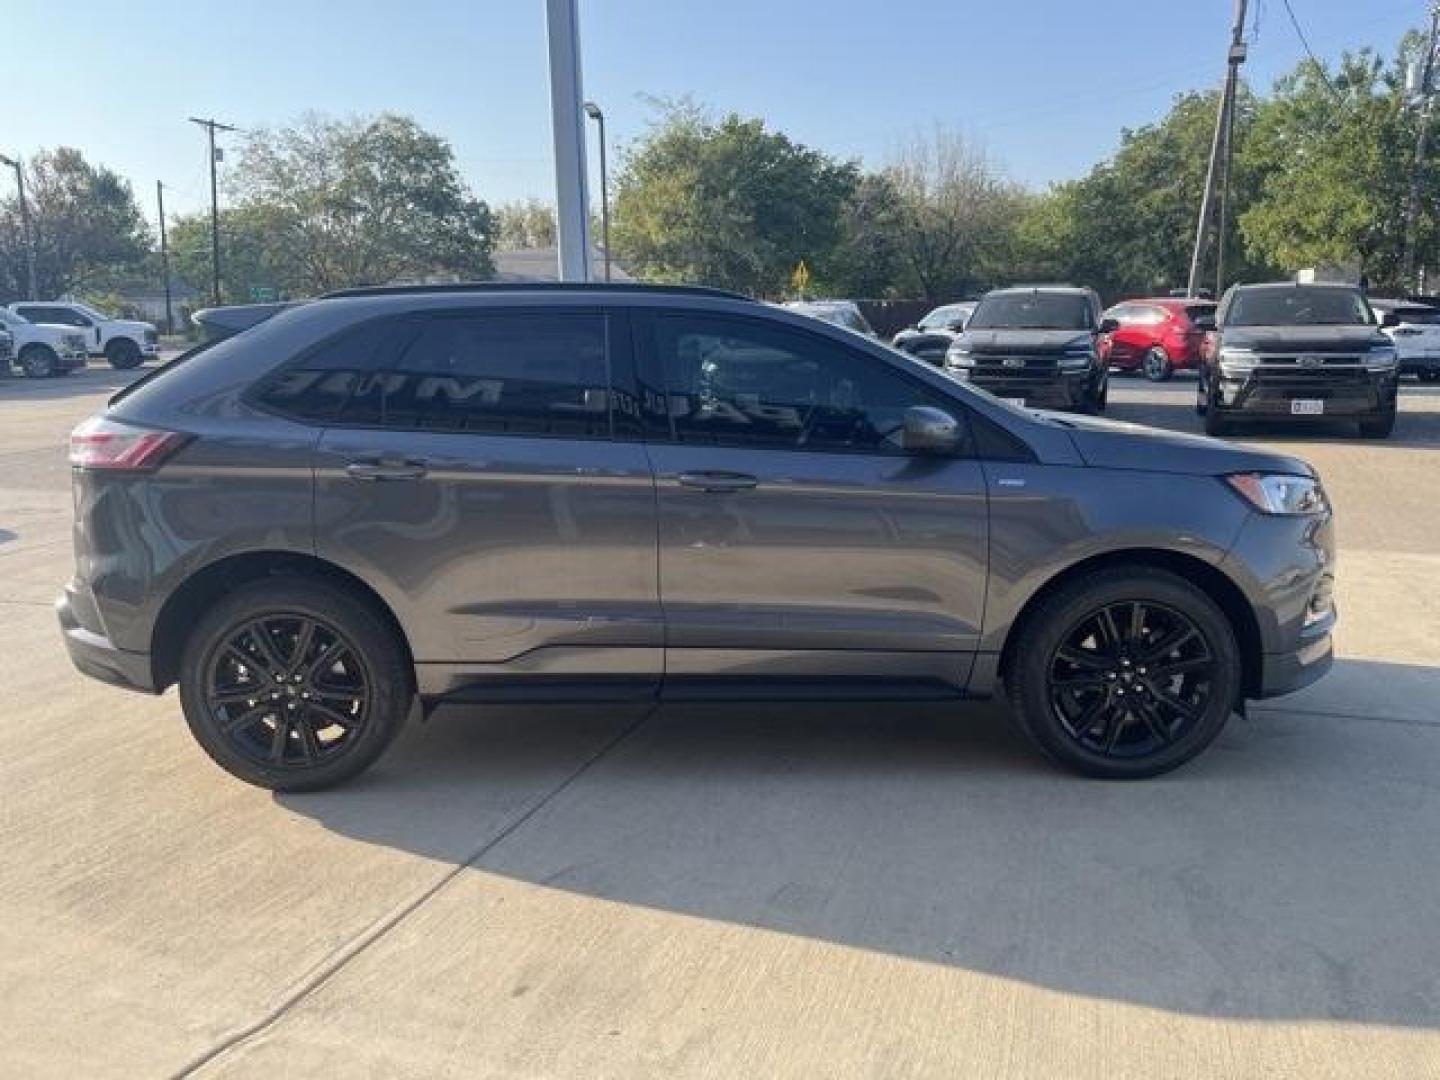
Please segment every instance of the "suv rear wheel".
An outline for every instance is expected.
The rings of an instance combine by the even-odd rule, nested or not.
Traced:
[[[138,345],[130,339],[115,339],[108,345],[105,351],[108,360],[112,367],[119,370],[129,370],[139,366],[143,359],[142,353]]]
[[[1007,678],[1007,691],[1016,723],[1050,758],[1084,775],[1117,779],[1143,778],[1170,771],[1200,753],[1223,729],[1241,693],[1241,662],[1235,635],[1224,613],[1208,596],[1179,576],[1163,570],[1139,567],[1102,570],[1067,585],[1043,601],[1021,628]]]
[[[366,605],[347,592],[325,582],[292,578],[263,580],[238,589],[206,612],[190,635],[182,657],[180,691],[187,723],[198,742],[221,767],[251,784],[282,791],[316,790],[348,780],[374,763],[401,727],[411,700],[411,672],[396,634]]]

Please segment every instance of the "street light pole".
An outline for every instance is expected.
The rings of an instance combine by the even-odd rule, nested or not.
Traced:
[[[163,182],[156,180],[156,189],[161,247],[162,267],[164,282],[165,308],[166,335],[173,334],[172,288],[168,252],[168,244],[163,195]]]
[[[34,244],[31,219],[25,194],[23,169],[21,161],[0,154],[0,163],[13,168],[16,178],[27,266],[27,300],[39,301],[36,280]]]
[[[215,120],[190,117],[189,121],[207,129],[210,164],[210,181],[212,201],[212,302],[218,307],[221,302],[220,240],[219,235],[215,135],[217,130],[227,132],[237,130],[232,126],[226,125]]]
[[[586,169],[585,135],[581,111],[582,93],[577,0],[546,0],[553,140],[555,155],[557,205],[558,274],[561,281],[586,282],[591,276]]]
[[[612,281],[608,195],[607,150],[605,119],[603,111],[593,102],[587,102],[584,107],[587,115],[596,122],[598,127],[601,198],[602,243],[604,250],[604,273],[605,281]]]

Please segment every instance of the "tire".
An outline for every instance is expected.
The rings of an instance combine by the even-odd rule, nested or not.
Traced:
[[[1203,425],[1205,434],[1214,437],[1218,437],[1230,434],[1233,425],[1221,414],[1221,412],[1212,405],[1203,413]]]
[[[277,791],[314,791],[350,780],[375,762],[401,728],[413,697],[413,671],[396,633],[372,607],[347,591],[320,580],[292,577],[267,579],[236,589],[204,614],[189,635],[181,658],[180,695],[185,718],[194,737],[217,764],[243,781]],[[299,658],[295,654],[304,620],[314,627]]]
[[[1359,421],[1359,430],[1362,437],[1368,439],[1386,439],[1391,435],[1395,426],[1397,415],[1397,406],[1392,406],[1376,420]]]
[[[1141,369],[1146,379],[1153,382],[1161,382],[1169,380],[1173,373],[1173,366],[1168,355],[1163,347],[1157,345],[1148,350],[1142,361]]]
[[[1083,775],[1107,779],[1142,779],[1171,771],[1201,753],[1222,731],[1242,693],[1242,664],[1234,632],[1224,613],[1206,594],[1175,573],[1148,567],[1097,570],[1064,586],[1043,600],[1018,629],[1006,679],[1006,690],[1015,724],[1053,761]],[[1125,633],[1136,604],[1142,605],[1139,645],[1113,651],[1127,663],[1103,654],[1104,673],[1089,667],[1102,653],[1077,646],[1095,611],[1111,612],[1112,625]],[[1173,640],[1188,627],[1193,635],[1166,651],[1165,640]],[[1075,652],[1086,661],[1074,666],[1065,658]],[[1180,669],[1167,676],[1156,675],[1161,666]]]
[[[1431,383],[1440,381],[1440,370],[1432,369],[1417,372],[1420,381],[1426,383]]]
[[[55,376],[60,368],[58,356],[48,345],[32,344],[21,350],[19,358],[20,367],[28,378],[47,378]]]
[[[112,367],[118,370],[130,370],[139,366],[143,360],[143,355],[138,345],[129,339],[120,338],[114,340],[106,347],[105,354]]]
[[[1209,410],[1209,393],[1208,382],[1203,368],[1197,369],[1197,384],[1195,408],[1196,415],[1206,416]]]

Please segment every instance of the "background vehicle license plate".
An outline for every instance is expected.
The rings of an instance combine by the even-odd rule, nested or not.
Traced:
[[[1291,403],[1291,415],[1324,415],[1324,401],[1317,399],[1293,399]]]

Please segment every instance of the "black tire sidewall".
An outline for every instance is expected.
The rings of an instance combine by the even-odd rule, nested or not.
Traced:
[[[108,360],[112,367],[118,370],[129,370],[139,366],[143,359],[143,354],[137,345],[127,339],[113,341],[107,349],[106,354]]]
[[[20,367],[27,377],[38,378],[53,377],[59,369],[59,363],[58,356],[45,345],[29,346],[20,356]],[[45,369],[38,372],[32,371],[30,366],[27,362],[27,357],[48,357],[48,363]]]
[[[1152,382],[1163,382],[1169,380],[1173,370],[1168,355],[1162,347],[1155,346],[1148,350],[1141,363],[1141,371],[1145,378]],[[1163,364],[1158,375],[1152,375],[1150,369],[1150,359],[1158,354],[1163,360]]]
[[[369,606],[341,588],[318,582],[283,577],[242,586],[201,616],[183,649],[179,685],[185,720],[198,743],[219,766],[248,783],[278,791],[310,791],[332,786],[354,777],[376,761],[402,726],[413,695],[411,670],[393,630]],[[366,666],[372,694],[367,718],[353,745],[334,760],[310,770],[268,768],[235,750],[217,729],[205,703],[205,679],[213,653],[241,623],[266,614],[298,614],[318,618],[334,626],[350,640]]]
[[[1158,568],[1102,570],[1065,586],[1043,602],[1022,627],[1006,684],[1012,712],[1019,726],[1049,757],[1070,769],[1089,776],[1110,779],[1138,779],[1170,772],[1202,752],[1222,731],[1241,695],[1242,666],[1235,634],[1222,610],[1208,596],[1178,576]],[[1207,714],[1176,742],[1143,759],[1109,759],[1079,745],[1066,733],[1051,709],[1046,688],[1050,660],[1063,634],[1100,605],[1136,600],[1148,601],[1173,608],[1192,620],[1221,664]]]

